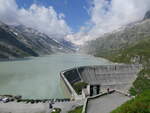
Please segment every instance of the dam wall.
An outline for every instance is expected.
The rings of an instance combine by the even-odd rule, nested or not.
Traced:
[[[66,85],[66,89],[68,89],[68,92],[66,92],[70,95],[68,96],[72,98],[71,99],[81,100],[82,99],[82,95],[78,95],[74,89],[73,87],[73,83],[75,83],[79,81],[81,81],[81,79],[79,75],[77,75],[79,74],[75,72],[77,71],[73,71],[76,69],[72,68],[74,69],[70,69],[60,72],[60,76],[62,81],[63,81],[65,87]]]
[[[119,90],[126,92],[127,92],[130,87],[131,87],[133,82],[136,78],[138,73],[142,68],[142,66],[140,65],[125,65],[121,64],[123,65],[111,65],[95,66],[79,67],[78,70],[83,81],[89,84],[99,84],[101,85],[101,89],[105,89],[104,90],[107,88]]]
[[[63,71],[61,74],[65,80],[64,81],[68,88],[69,92],[73,95],[77,95],[77,94],[73,87],[73,84],[80,81],[83,81],[91,85],[99,84],[101,86],[101,90],[105,90],[108,88],[116,90],[119,90],[126,93],[132,85],[133,81],[137,78],[137,75],[142,68],[142,66],[140,65],[132,65],[120,64],[117,64],[113,65],[108,65],[92,66],[88,66],[78,67]]]

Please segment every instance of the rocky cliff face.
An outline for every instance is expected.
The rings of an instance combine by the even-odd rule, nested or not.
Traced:
[[[45,34],[31,28],[27,28],[27,27],[21,25],[19,26],[10,26],[5,24],[1,22],[0,23],[0,58],[3,59],[3,58],[8,59],[19,57],[20,58],[28,56],[37,56],[47,54],[52,54],[58,52],[72,52],[74,51],[70,48],[60,43],[52,38],[51,38]]]
[[[150,10],[146,12],[148,13],[145,14],[144,21],[146,19],[150,19]]]

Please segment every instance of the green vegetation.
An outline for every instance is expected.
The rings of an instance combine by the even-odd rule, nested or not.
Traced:
[[[139,95],[137,96],[133,99],[128,101],[121,106],[119,107],[115,110],[110,113],[150,113],[150,90],[147,90],[145,91]]]
[[[61,109],[59,108],[53,108],[57,111],[53,112],[50,113],[60,113],[61,111]]]
[[[30,55],[22,51],[19,49],[15,47],[13,47],[13,49],[12,48],[10,49],[10,47],[7,47],[6,45],[3,44],[0,44],[0,49],[1,51],[5,52],[13,56],[15,56],[15,57],[21,57],[21,56],[24,56],[25,57]],[[5,59],[6,57],[9,57],[7,55],[6,56],[5,55],[3,55]],[[12,51],[12,50],[14,50]],[[2,56],[1,57],[2,57]]]
[[[78,106],[80,107],[77,107],[73,110],[72,110],[67,113],[82,113],[83,106]]]
[[[131,87],[130,92],[132,95],[136,95],[141,93],[145,90],[150,89],[150,70],[148,69],[143,69],[139,74],[137,78],[134,82],[132,88]]]
[[[77,93],[78,94],[82,94],[82,90],[84,87],[85,89],[88,84],[84,82],[80,82],[82,81],[78,82],[77,82],[73,84],[73,86],[75,90]]]
[[[145,65],[146,67],[148,63],[149,65],[150,63],[150,37],[146,38],[143,39],[145,40],[140,41],[135,44],[131,45],[133,46],[128,46],[127,48],[123,48],[119,50],[115,53],[112,53],[105,56],[105,57],[114,62],[125,63],[133,63],[137,62]]]

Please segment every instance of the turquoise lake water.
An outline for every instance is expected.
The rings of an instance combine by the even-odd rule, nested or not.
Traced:
[[[100,58],[96,58],[92,56],[75,54],[53,54],[55,55],[50,55],[41,57],[31,58],[23,60],[9,61],[4,61],[0,62],[0,95],[5,94],[18,95],[22,95],[24,99],[25,98],[43,99],[46,98],[64,98],[65,96],[62,87],[60,87],[60,74],[59,76],[60,71],[71,68],[79,66],[94,65],[99,65],[110,64],[110,62],[104,59]]]

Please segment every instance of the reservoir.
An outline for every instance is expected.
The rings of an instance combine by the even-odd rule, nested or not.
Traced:
[[[60,80],[60,71],[71,68],[79,66],[96,65],[102,65],[109,64],[111,63],[107,60],[100,58],[96,58],[92,56],[76,54],[63,54],[59,54],[49,55],[45,56],[32,58],[19,60],[9,61],[1,61],[0,64],[0,95],[8,94],[15,95],[21,95],[24,97],[22,98],[38,99],[59,98],[65,98],[65,96],[63,92],[63,88],[61,87]]]

